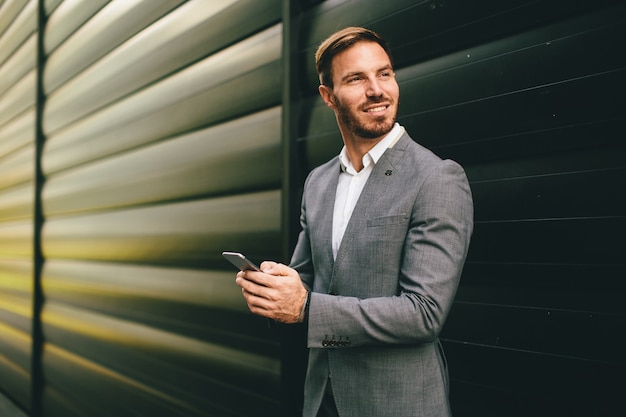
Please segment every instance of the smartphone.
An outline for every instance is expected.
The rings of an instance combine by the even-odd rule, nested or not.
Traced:
[[[237,252],[230,252],[226,251],[221,254],[227,259],[235,266],[239,269],[243,271],[247,270],[262,271],[259,267],[249,260],[242,254]]]

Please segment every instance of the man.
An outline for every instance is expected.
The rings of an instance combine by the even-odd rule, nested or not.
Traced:
[[[320,45],[316,54],[316,62],[321,84],[318,89],[327,106],[334,111],[345,146],[339,156],[312,171],[306,180],[302,202],[301,221],[302,228],[290,266],[265,261],[260,267],[264,272],[239,272],[236,279],[252,312],[285,323],[306,322],[309,351],[303,415],[307,417],[336,416],[372,417],[449,416],[447,369],[438,336],[451,307],[467,252],[473,224],[473,208],[469,186],[463,169],[453,161],[443,161],[428,150],[414,142],[396,121],[399,91],[387,46],[379,35],[364,28],[347,28],[332,35]]]

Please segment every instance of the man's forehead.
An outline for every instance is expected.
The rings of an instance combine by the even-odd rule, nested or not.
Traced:
[[[391,62],[386,52],[378,43],[363,41],[353,45],[337,54],[333,59],[332,64],[332,68],[343,73],[348,72],[356,72],[387,69],[391,68]]]

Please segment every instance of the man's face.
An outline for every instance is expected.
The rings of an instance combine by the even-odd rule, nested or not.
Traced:
[[[319,90],[328,106],[335,110],[340,128],[345,132],[362,139],[381,139],[392,129],[397,117],[399,94],[399,89],[389,58],[381,46],[373,42],[360,42],[335,56],[332,62],[333,89],[322,85]]]

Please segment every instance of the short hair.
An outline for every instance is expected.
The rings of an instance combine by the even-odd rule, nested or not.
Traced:
[[[332,60],[338,54],[348,49],[359,42],[375,42],[383,48],[393,66],[393,60],[388,46],[386,42],[380,35],[373,31],[362,27],[348,27],[332,34],[320,44],[315,54],[316,68],[321,84],[333,88],[332,71]]]

